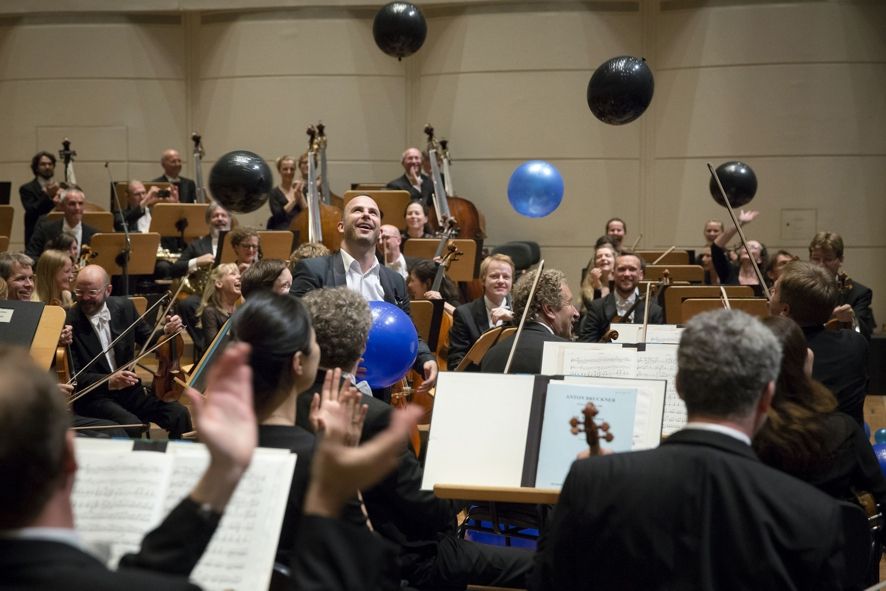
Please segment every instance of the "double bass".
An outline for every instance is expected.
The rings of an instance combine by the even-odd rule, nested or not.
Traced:
[[[196,203],[206,203],[206,191],[203,184],[202,165],[202,159],[205,154],[202,142],[201,135],[194,131],[191,137],[194,147],[193,155],[195,166],[196,201]]]
[[[327,158],[327,137],[325,133],[325,126],[321,121],[316,125],[317,139],[317,156],[319,164],[320,191],[323,203],[343,209],[343,199],[339,196],[332,193],[329,186]]]
[[[342,218],[342,209],[322,202],[317,185],[316,157],[320,147],[316,128],[312,125],[306,130],[309,137],[307,193],[306,197],[307,209],[301,212],[293,218],[290,228],[293,232],[298,232],[299,242],[315,242],[324,244],[332,252],[339,250],[342,237],[338,230],[338,225]]]

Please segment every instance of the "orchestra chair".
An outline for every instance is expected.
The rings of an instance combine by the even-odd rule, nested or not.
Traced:
[[[363,192],[368,191],[372,191],[385,190],[387,183],[379,182],[355,182],[350,184],[350,189],[353,191],[359,191]]]
[[[277,259],[287,261],[292,253],[294,236],[293,232],[288,230],[258,230],[259,242],[263,259]],[[221,263],[233,263],[236,259],[236,255],[231,244],[231,232],[227,232],[224,237],[222,249]]]
[[[347,207],[347,203],[356,196],[365,195],[375,200],[379,207],[382,217],[381,223],[393,225],[400,229],[405,228],[405,210],[411,200],[409,192],[404,190],[392,190],[383,188],[378,190],[354,190],[346,191],[343,196],[343,208]]]
[[[8,236],[2,235],[0,235],[0,252],[4,252],[8,251],[10,241]]]
[[[514,241],[500,245],[493,249],[492,254],[504,254],[508,256],[513,260],[515,267],[515,283],[518,276],[540,261],[540,248],[537,243],[528,241]]]
[[[479,366],[483,358],[491,347],[499,340],[503,331],[503,327],[499,326],[490,329],[482,334],[472,346],[468,352],[459,363],[452,371],[465,371],[471,364],[475,364]]]
[[[115,232],[113,214],[109,212],[101,210],[93,211],[88,211],[84,210],[82,221],[85,224],[94,227],[98,232],[109,233]],[[63,218],[63,212],[57,211],[52,211],[45,215],[47,220],[58,220]]]
[[[664,292],[664,311],[666,324],[681,324],[681,310],[682,300],[690,298],[720,298],[721,293],[720,286],[698,285],[680,286],[669,286]],[[739,286],[723,286],[727,295],[730,299],[737,298],[753,298],[754,294],[751,286],[737,285]]]
[[[692,317],[703,312],[720,309],[725,306],[720,298],[689,298],[682,301],[680,319],[680,323],[688,322]],[[729,298],[730,309],[743,311],[760,319],[770,316],[768,301],[764,298]]]
[[[470,282],[478,277],[479,264],[477,259],[478,255],[477,241],[471,239],[452,239],[448,242],[454,245],[456,249],[462,253],[457,260],[451,262],[446,272],[446,276],[454,282]],[[403,256],[408,257],[413,257],[432,261],[440,243],[439,239],[420,239],[414,238],[405,242],[403,246]]]
[[[30,356],[39,367],[49,370],[53,363],[58,346],[59,337],[66,320],[66,310],[60,306],[46,305],[43,309],[39,322],[30,346]]]
[[[410,315],[416,328],[418,334],[426,343],[431,351],[436,351],[440,339],[441,333],[442,318],[444,311],[444,302],[441,300],[412,300],[410,303]]]
[[[676,249],[670,252],[662,258],[666,250],[644,250],[635,250],[634,253],[642,258],[649,265],[655,264],[664,265],[686,265],[690,264],[690,258],[687,250]]]
[[[0,205],[0,236],[11,237],[12,226],[14,217],[14,209],[12,205]]]
[[[644,279],[650,281],[659,281],[665,270],[669,270],[669,278],[673,281],[684,281],[692,283],[702,283],[704,280],[704,269],[699,265],[676,265],[672,264],[662,265],[650,265],[645,266],[644,275]]]

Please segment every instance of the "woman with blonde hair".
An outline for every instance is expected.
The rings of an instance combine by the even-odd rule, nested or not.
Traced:
[[[74,266],[68,252],[57,250],[47,250],[42,253],[37,262],[35,270],[35,282],[34,299],[48,304],[59,305],[67,309],[73,305],[73,300],[71,294],[71,285],[74,275]]]
[[[612,243],[605,242],[596,247],[594,257],[589,263],[584,277],[581,284],[582,311],[587,310],[593,300],[605,297],[609,294],[611,283],[614,279],[615,258],[617,253]]]
[[[200,305],[197,310],[198,326],[203,337],[202,349],[211,343],[221,328],[235,310],[237,304],[241,298],[240,285],[240,272],[236,263],[226,263],[218,266],[211,273],[207,282]]]

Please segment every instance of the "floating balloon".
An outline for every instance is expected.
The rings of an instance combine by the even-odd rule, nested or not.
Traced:
[[[242,149],[224,154],[213,166],[209,175],[209,186],[213,199],[229,211],[241,213],[249,213],[263,206],[268,199],[273,183],[272,171],[265,161],[257,154]]]
[[[547,216],[559,206],[562,200],[564,189],[563,180],[558,170],[548,162],[540,160],[530,160],[519,165],[511,175],[507,188],[508,198],[513,208],[522,215],[535,218]]]
[[[373,27],[373,36],[377,45],[384,53],[401,59],[414,53],[423,45],[427,35],[427,25],[424,17],[418,7],[408,2],[391,2],[380,9],[374,18]]]
[[[873,449],[879,463],[882,472],[886,475],[886,444],[881,443],[877,443],[873,445]]]
[[[876,430],[874,437],[875,443],[880,444],[886,444],[886,428],[881,428]]]
[[[757,190],[757,180],[754,171],[746,164],[739,161],[732,161],[724,163],[717,167],[716,172],[733,208],[742,207],[752,200]],[[712,196],[717,203],[724,207],[725,203],[713,177],[710,178],[709,189]]]
[[[643,114],[651,102],[654,91],[654,79],[651,71],[643,58],[620,56],[608,60],[596,69],[589,82],[587,89],[587,103],[593,114],[602,122],[614,125],[621,125],[632,122]]]
[[[412,320],[408,315],[395,305],[381,301],[373,301],[368,303],[371,309],[372,321],[361,366],[366,370],[364,378],[372,388],[382,388],[390,386],[402,378],[412,366],[417,356],[418,348],[418,336]]]

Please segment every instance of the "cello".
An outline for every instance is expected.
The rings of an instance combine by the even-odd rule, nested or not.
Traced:
[[[325,126],[321,121],[316,125],[317,137],[317,153],[320,170],[319,174],[320,182],[320,191],[323,203],[343,209],[343,199],[339,196],[332,193],[329,186],[328,176],[327,155],[327,137],[325,133]]]
[[[335,252],[339,250],[342,237],[338,229],[338,225],[342,218],[342,209],[322,202],[317,186],[316,155],[319,149],[319,144],[316,128],[312,125],[306,130],[309,137],[307,193],[306,198],[308,208],[294,217],[289,229],[297,233],[299,243],[310,242],[322,243],[331,251]]]
[[[191,137],[194,147],[193,155],[195,166],[196,201],[196,203],[206,203],[206,191],[203,185],[202,164],[202,158],[205,154],[201,136],[195,131]]]

